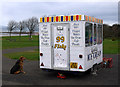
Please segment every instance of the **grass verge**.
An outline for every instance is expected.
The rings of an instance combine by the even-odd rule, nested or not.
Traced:
[[[32,40],[29,40],[29,36],[21,36],[21,40],[19,36],[12,36],[12,40],[14,41],[9,41],[9,37],[8,36],[6,37],[2,37],[2,49],[16,48],[27,47],[35,46],[39,46],[39,36],[32,36]],[[112,41],[111,39],[104,39],[103,44],[103,53],[106,54],[117,54],[118,52],[118,42],[119,40]],[[120,50],[119,53],[120,55]]]
[[[22,56],[26,57],[27,60],[39,60],[39,52],[35,50],[31,51],[27,51],[23,52],[18,52],[5,54],[3,55],[5,56],[12,59],[19,59],[21,55]]]
[[[34,46],[38,46],[38,41],[39,43],[38,38],[38,36],[32,36],[32,40],[29,40],[29,36],[21,36],[21,38],[18,36],[12,36],[11,41],[10,41],[8,36],[6,37],[2,37],[2,49],[16,48],[27,47]]]
[[[36,49],[32,51],[19,52],[4,54],[4,56],[5,56],[12,59],[17,59],[21,56],[27,57],[26,58],[26,59],[31,60],[39,60],[39,49]],[[104,41],[103,48],[103,53],[106,54],[117,54],[118,52],[118,40],[114,41],[113,41],[109,39],[105,39]],[[25,45],[24,44],[24,46],[25,46]]]
[[[118,54],[118,40],[113,41],[110,39],[105,39],[103,43],[103,53],[106,54]],[[120,52],[119,53],[120,55]]]

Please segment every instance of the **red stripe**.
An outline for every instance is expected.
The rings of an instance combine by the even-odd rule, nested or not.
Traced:
[[[49,22],[49,17],[47,17],[47,22]]]
[[[79,16],[79,15],[76,15],[76,19],[78,22]]]
[[[68,21],[68,16],[66,16],[66,21]]]
[[[58,15],[56,18],[56,22],[58,22]]]

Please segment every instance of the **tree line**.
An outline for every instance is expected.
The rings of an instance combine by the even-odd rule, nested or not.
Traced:
[[[31,40],[32,33],[37,30],[35,29],[38,29],[38,19],[35,17],[31,17],[33,18],[29,18],[29,19],[17,22],[13,20],[9,21],[8,26],[8,30],[10,34],[10,39],[11,37],[11,35],[12,31],[18,29],[19,31],[19,36],[21,37],[22,32],[26,29],[30,30],[29,31],[29,37]],[[120,24],[114,24],[111,26],[110,26],[107,24],[103,24],[103,39],[110,38],[113,40],[118,39],[119,36],[120,38]]]
[[[8,26],[7,28],[10,35],[10,39],[11,39],[11,35],[12,31],[17,30],[15,29],[19,30],[19,35],[21,39],[21,35],[24,30],[25,32],[27,28],[29,31],[29,39],[33,38],[32,37],[33,32],[37,30],[35,29],[38,29],[38,19],[35,17],[31,17],[33,18],[29,18],[29,19],[17,22],[13,20],[9,21]]]
[[[103,39],[109,38],[113,40],[118,39],[119,39],[120,35],[120,24],[114,24],[111,26],[110,26],[107,24],[103,24]]]

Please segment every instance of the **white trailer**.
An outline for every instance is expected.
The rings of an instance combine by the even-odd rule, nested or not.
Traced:
[[[62,16],[46,17],[42,17],[40,18],[39,29],[39,40],[40,58],[40,68],[45,69],[53,70],[72,71],[77,71],[84,72],[92,68],[93,68],[93,66],[101,63],[103,58],[103,45],[102,41],[103,35],[102,33],[103,29],[103,20],[88,16],[84,15],[70,15],[68,16]]]

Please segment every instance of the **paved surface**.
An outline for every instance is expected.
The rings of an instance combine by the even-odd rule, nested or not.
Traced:
[[[31,50],[38,49],[38,47],[36,46],[32,46],[34,47],[29,47],[19,48],[7,49],[2,50],[2,54],[9,53],[17,52],[21,52]]]
[[[2,80],[2,84],[5,85],[117,85],[118,83],[118,62],[117,64],[118,59],[118,55],[111,55],[107,54],[103,56],[106,57],[113,58],[113,66],[112,68],[104,69],[99,70],[98,74],[97,76],[90,74],[80,73],[76,75],[77,74],[68,74],[66,79],[58,79],[55,72],[50,72],[42,71],[39,67],[39,62],[37,61],[31,61],[25,60],[24,63],[24,72],[25,70],[26,74],[21,74],[15,75],[9,74],[9,72],[11,68],[15,62],[17,60],[10,59],[3,56],[2,55],[3,63]],[[3,55],[4,53],[19,52],[29,50],[37,49],[39,47],[28,47],[26,48],[3,50]]]

